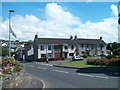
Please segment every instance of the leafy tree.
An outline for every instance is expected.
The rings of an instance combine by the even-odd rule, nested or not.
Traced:
[[[112,52],[113,52],[113,55],[120,55],[120,43],[114,42],[113,43],[109,43],[106,48]]]
[[[111,50],[112,49],[111,44],[112,43],[108,43],[107,47],[106,48],[107,50]]]
[[[2,56],[10,55],[9,54],[9,50],[5,48],[1,47],[2,49]]]

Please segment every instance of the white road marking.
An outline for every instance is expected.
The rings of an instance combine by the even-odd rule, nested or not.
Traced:
[[[51,64],[47,64],[41,63],[41,65],[52,66],[54,65]]]
[[[36,68],[45,70],[47,69],[42,67],[38,67]]]
[[[96,76],[86,74],[80,73],[77,74],[79,75],[91,77],[95,77]]]
[[[89,74],[78,73],[78,75],[91,77],[101,78],[106,79],[110,79],[108,77],[100,76],[89,75]]]
[[[51,69],[53,70],[51,71],[54,71],[64,73],[69,73],[69,72],[58,70]]]
[[[30,67],[34,67],[36,66],[28,65]]]
[[[107,77],[101,76],[97,76],[95,77],[99,78],[110,79]]]

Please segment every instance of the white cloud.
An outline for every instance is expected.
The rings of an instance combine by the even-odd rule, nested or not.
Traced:
[[[33,15],[27,15],[23,16],[19,15],[16,15],[12,17],[12,27],[14,31],[17,35],[19,40],[33,40],[35,34],[38,32],[39,36],[39,37],[56,38],[69,38],[71,34],[72,36],[76,35],[80,38],[98,38],[101,36],[102,36],[104,40],[108,42],[117,41],[118,36],[117,31],[118,33],[117,26],[117,17],[115,17],[107,18],[100,22],[95,23],[90,21],[85,22],[87,23],[81,23],[83,22],[79,19],[81,18],[73,15],[73,14],[66,10],[64,10],[64,8],[59,5],[55,3],[50,3],[46,5],[45,12],[45,14],[47,18],[48,19],[44,20],[40,19]],[[2,37],[0,37],[0,38],[4,39],[8,39],[8,20],[4,21],[3,22],[0,18],[0,27],[2,31]],[[114,15],[118,15],[116,13],[115,5],[111,5],[112,12],[114,12]],[[16,40],[12,35],[12,40]]]
[[[70,12],[63,10],[63,8],[59,5],[58,5],[55,3],[49,3],[51,4],[47,4],[46,8],[46,12],[45,12],[48,19],[49,20],[53,22],[58,24],[58,23],[62,25],[71,25],[80,24],[80,21],[78,17],[73,16]]]
[[[117,6],[112,4],[111,6],[112,12],[113,15],[118,16],[118,11]]]

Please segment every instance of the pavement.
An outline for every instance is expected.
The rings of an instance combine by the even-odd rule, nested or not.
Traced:
[[[44,88],[44,83],[39,79],[38,78],[27,73],[26,72],[23,78],[22,82],[15,86],[17,87],[14,88],[22,88],[20,89],[27,88],[40,88],[38,89],[42,88],[40,89]]]

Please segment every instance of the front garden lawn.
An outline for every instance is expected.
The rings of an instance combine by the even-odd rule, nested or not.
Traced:
[[[66,62],[58,63],[62,65],[72,66],[85,67],[91,67],[95,66],[96,67],[100,67],[100,65],[90,65],[88,64],[84,61],[68,61],[70,62]]]

